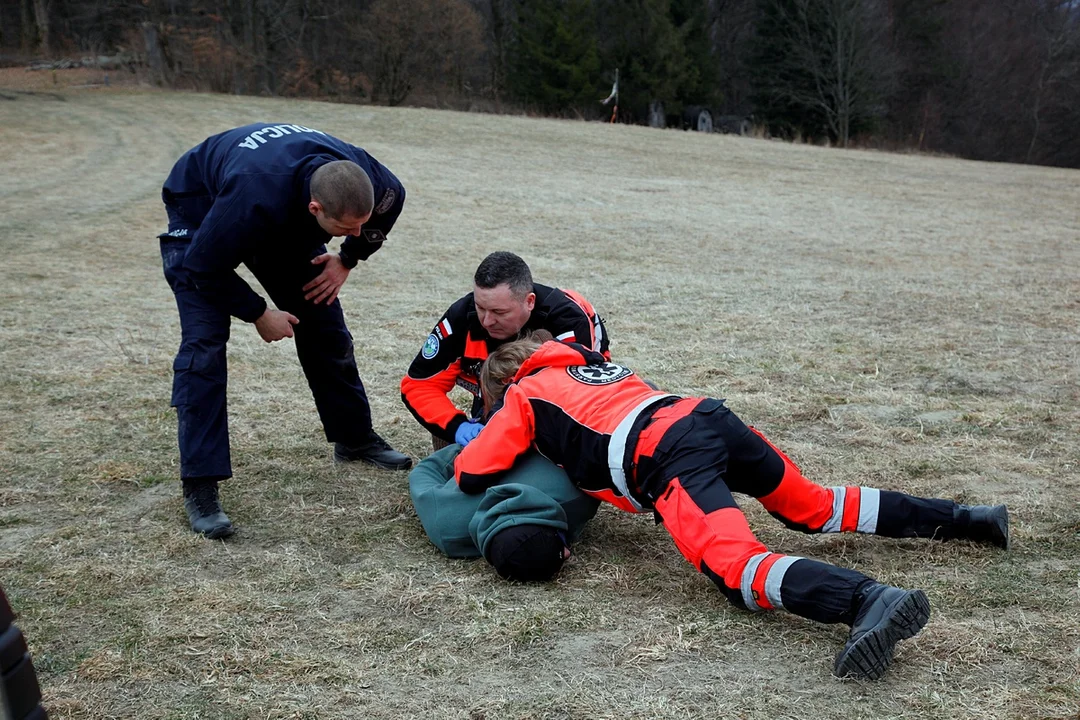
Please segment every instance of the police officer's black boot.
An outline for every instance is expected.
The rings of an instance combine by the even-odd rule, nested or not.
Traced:
[[[948,534],[950,538],[963,539],[994,545],[1003,549],[1009,549],[1009,520],[1006,506],[1002,504],[993,506],[981,505],[958,505],[953,509],[954,526]]]
[[[335,443],[334,450],[334,459],[343,462],[362,461],[384,469],[397,470],[403,470],[411,467],[412,461],[410,457],[393,449],[383,438],[373,431],[371,431],[366,442],[356,446],[349,446],[343,443]]]
[[[184,480],[184,503],[192,531],[203,535],[209,539],[217,539],[227,537],[233,534],[235,530],[230,520],[221,507],[218,496],[218,480],[194,479],[196,480]]]
[[[834,664],[834,674],[839,677],[849,676],[875,680],[880,678],[891,664],[896,643],[915,636],[929,620],[930,608],[927,596],[920,590],[905,590],[871,581],[866,583],[856,592],[855,601],[856,609],[849,638]]]

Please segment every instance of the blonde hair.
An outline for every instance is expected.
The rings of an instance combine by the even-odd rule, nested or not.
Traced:
[[[479,376],[480,386],[486,412],[490,410],[505,394],[508,385],[525,361],[545,342],[553,340],[552,334],[545,330],[535,330],[522,338],[502,345],[489,355],[483,364]]]

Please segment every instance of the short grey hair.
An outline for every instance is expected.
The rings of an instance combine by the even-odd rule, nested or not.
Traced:
[[[374,208],[373,187],[368,174],[356,163],[348,160],[340,160],[327,163],[316,169],[312,176],[310,186],[311,198],[322,205],[324,213],[333,220],[341,220],[347,218],[361,218],[370,214]]]

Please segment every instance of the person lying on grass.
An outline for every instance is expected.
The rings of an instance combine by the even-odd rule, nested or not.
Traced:
[[[585,525],[596,513],[600,501],[581,492],[569,479],[564,471],[536,453],[525,453],[504,476],[502,481],[477,494],[465,494],[458,488],[454,475],[454,462],[462,447],[452,443],[420,461],[409,475],[410,496],[425,532],[435,546],[451,558],[486,558],[503,578],[521,581],[547,581],[558,573]]]
[[[811,559],[771,552],[755,537],[731,492],[749,494],[788,527],[807,533],[859,532],[897,538],[966,539],[1007,548],[1008,516],[1005,506],[969,506],[867,487],[824,487],[807,480],[796,465],[753,427],[748,427],[719,399],[679,396],[652,389],[628,368],[606,361],[601,355],[575,344],[553,342],[537,334],[499,347],[487,358],[480,375],[482,394],[494,406],[485,428],[455,459],[455,477],[463,493],[484,493],[526,453],[535,450],[561,466],[582,491],[631,512],[654,512],[690,563],[712,580],[733,605],[752,611],[780,609],[823,623],[846,623],[852,631],[834,663],[835,675],[877,679],[889,668],[897,642],[915,636],[929,619],[930,608],[926,593],[882,584],[862,573]]]

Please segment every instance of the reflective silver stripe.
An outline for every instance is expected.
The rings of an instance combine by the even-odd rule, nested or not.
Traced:
[[[623,496],[630,500],[631,504],[639,511],[643,509],[639,503],[630,495],[623,467],[626,444],[631,427],[639,416],[650,407],[663,399],[677,397],[671,394],[665,394],[650,397],[640,403],[622,419],[611,436],[608,447],[608,455],[609,469],[613,483]]]
[[[866,533],[875,534],[878,520],[880,499],[880,490],[873,488],[866,488],[864,487],[860,489],[860,505],[857,531],[861,533]]]
[[[841,530],[846,487],[833,487],[829,489],[833,492],[833,507],[832,514],[828,521],[824,524],[821,530],[822,533],[837,533]]]
[[[600,315],[596,314],[594,322],[595,336],[595,347],[592,349],[598,352],[602,346],[603,332],[603,326],[600,319]]]
[[[781,556],[770,568],[765,581],[765,593],[769,603],[775,608],[780,609],[785,609],[781,597],[781,589],[784,577],[789,567],[797,561],[803,559],[801,556]]]
[[[763,560],[772,553],[766,552],[751,557],[747,562],[742,574],[740,588],[744,603],[747,609],[754,612],[759,611],[763,609],[756,601],[753,596],[752,584],[758,567]]]

